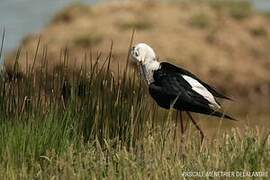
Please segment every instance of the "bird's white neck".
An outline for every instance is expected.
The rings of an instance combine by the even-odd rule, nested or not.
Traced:
[[[147,84],[149,84],[153,82],[154,82],[154,78],[153,77],[154,71],[159,69],[160,67],[160,62],[156,61],[158,60],[153,59],[149,59],[140,64],[141,75],[142,75],[145,80],[146,80]]]

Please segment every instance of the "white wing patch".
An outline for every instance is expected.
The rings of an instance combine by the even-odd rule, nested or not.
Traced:
[[[213,95],[199,82],[195,79],[191,77],[186,75],[182,75],[182,76],[191,86],[193,90],[204,97],[205,99],[209,101],[209,106],[212,108],[219,108],[217,109],[221,108],[219,104],[216,101]]]

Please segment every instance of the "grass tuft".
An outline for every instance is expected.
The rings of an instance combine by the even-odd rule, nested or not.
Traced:
[[[193,15],[190,20],[190,25],[193,27],[201,29],[205,29],[211,26],[211,21],[208,16],[207,14],[203,13],[200,13]]]
[[[80,35],[75,39],[73,40],[73,44],[76,46],[83,47],[89,47],[95,45],[96,45],[102,42],[102,40],[103,40],[101,35],[96,33],[91,33],[87,34]]]
[[[253,8],[252,4],[248,1],[244,0],[221,0],[219,1],[210,1],[210,3],[211,7],[219,11],[223,11],[224,10],[229,13],[230,16],[236,20],[238,20],[240,21],[245,19],[251,16],[253,12]]]
[[[267,29],[261,26],[260,26],[250,29],[251,36],[252,35],[255,37],[267,37],[268,36],[268,32]]]
[[[261,14],[265,17],[270,20],[270,11],[265,11],[261,12]]]
[[[69,6],[57,14],[54,18],[52,22],[55,23],[68,23],[74,20],[74,18],[78,16],[78,14],[81,15],[92,15],[93,13],[91,7],[89,7],[79,2],[77,2]]]
[[[229,7],[229,10],[230,14],[234,19],[239,20],[243,20],[247,18],[252,15],[253,9],[251,4],[249,3],[251,2],[245,1],[236,1],[232,3],[231,3]]]
[[[119,28],[125,30],[135,29],[134,28],[137,30],[148,30],[152,29],[153,26],[151,22],[147,20],[133,20],[135,21],[130,21],[120,22],[118,25]]]

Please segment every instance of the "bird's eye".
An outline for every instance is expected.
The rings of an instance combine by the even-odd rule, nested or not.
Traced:
[[[135,51],[134,53],[137,58],[139,55],[138,51]]]

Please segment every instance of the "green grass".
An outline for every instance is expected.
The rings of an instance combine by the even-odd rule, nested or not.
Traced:
[[[149,179],[183,179],[183,173],[193,171],[205,172],[210,171],[259,171],[268,172],[270,168],[270,154],[268,134],[262,133],[258,135],[252,128],[247,128],[242,136],[238,129],[234,129],[224,134],[219,134],[216,139],[207,141],[201,147],[199,135],[192,126],[188,130],[184,141],[182,141],[175,123],[175,114],[171,111],[165,111],[158,108],[148,96],[147,91],[142,81],[137,79],[137,72],[130,69],[122,75],[114,77],[109,71],[111,52],[105,57],[107,63],[103,66],[90,59],[91,64],[87,68],[83,65],[80,71],[76,71],[69,67],[66,60],[51,74],[46,71],[46,66],[39,71],[30,71],[25,74],[19,73],[18,64],[0,80],[0,179]],[[45,63],[47,55],[42,53]]]

